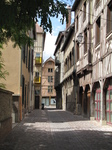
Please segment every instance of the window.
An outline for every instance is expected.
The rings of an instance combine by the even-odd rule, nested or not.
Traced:
[[[28,67],[28,45],[24,46],[26,47],[25,50],[26,48],[25,53],[26,63],[26,67]]]
[[[36,53],[36,57],[40,57],[40,53]]]
[[[77,60],[79,60],[79,43],[76,44],[77,54]]]
[[[67,57],[67,72],[69,69],[69,57]]]
[[[48,64],[51,65],[52,65],[52,61],[49,61]]]
[[[83,21],[87,20],[86,19],[86,0],[84,4],[83,17]]]
[[[108,81],[110,82],[109,83],[106,95],[106,115],[107,123],[112,124],[112,79]]]
[[[39,72],[35,72],[35,76],[38,77],[39,77]]]
[[[40,94],[40,90],[35,90],[35,95],[39,95]]]
[[[25,79],[23,75],[22,76],[22,104],[24,104],[24,98],[25,90],[24,92],[25,88]]]
[[[100,17],[99,17],[96,22],[96,45],[100,43],[100,29],[101,25],[100,21]]]
[[[71,51],[69,55],[71,56],[69,56],[70,60],[70,68],[72,65],[72,60]]]
[[[48,86],[48,93],[52,93],[53,91],[53,86]]]
[[[87,31],[85,31],[84,34],[84,54],[87,53]]]
[[[29,51],[28,62],[28,71],[30,71],[30,49]]]
[[[53,82],[53,76],[48,76],[48,82]]]
[[[74,65],[74,46],[72,49],[72,65]]]
[[[67,70],[67,59],[66,57],[65,64],[65,73]]]
[[[23,46],[22,49],[22,53],[23,55],[22,56],[24,64],[25,62],[25,46]]]
[[[107,9],[107,32],[108,34],[111,30],[112,32],[112,20],[111,22],[112,18],[112,1],[108,4]]]
[[[53,72],[53,68],[48,68],[48,72]]]

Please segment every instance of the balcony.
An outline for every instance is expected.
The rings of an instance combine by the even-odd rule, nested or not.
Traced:
[[[42,63],[42,57],[35,57],[35,65],[41,65]]]
[[[35,77],[34,80],[34,84],[41,84],[41,77]]]

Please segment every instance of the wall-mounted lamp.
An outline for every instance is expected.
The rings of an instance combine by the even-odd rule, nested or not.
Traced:
[[[57,72],[59,72],[59,68],[57,66],[56,71]]]
[[[83,37],[81,32],[77,37],[77,40],[80,44],[82,41],[82,39]]]

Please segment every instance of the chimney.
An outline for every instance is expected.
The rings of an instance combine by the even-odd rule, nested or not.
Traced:
[[[68,24],[66,21],[66,30],[71,24],[71,9],[70,4],[68,7],[67,5],[68,15]]]

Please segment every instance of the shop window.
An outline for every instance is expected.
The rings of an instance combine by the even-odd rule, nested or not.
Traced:
[[[95,118],[96,120],[100,120],[101,110],[101,90],[99,89],[97,89],[95,93]]]
[[[107,90],[106,97],[106,113],[107,123],[112,124],[112,87],[110,84]]]

